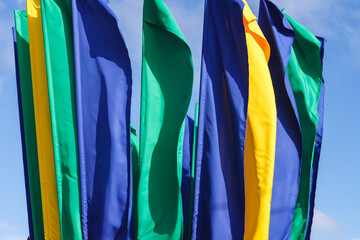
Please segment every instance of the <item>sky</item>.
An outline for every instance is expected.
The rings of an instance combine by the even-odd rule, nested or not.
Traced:
[[[328,40],[325,47],[324,74],[326,90],[325,95],[325,107],[324,134],[320,162],[313,229],[311,240],[360,240],[360,106],[360,0],[344,0],[340,1],[332,0],[273,0],[281,8],[285,8],[285,12],[311,30],[315,35],[324,37]],[[14,24],[12,9],[25,9],[25,0],[0,0],[0,240],[25,240],[28,234],[27,215],[20,134],[11,28]],[[118,17],[119,21],[119,26],[129,50],[133,73],[132,121],[138,129],[139,123],[141,64],[142,0],[110,0],[110,5]],[[193,116],[195,103],[198,99],[203,20],[204,0],[164,0],[173,15],[189,44],[192,51],[195,73],[194,80],[193,95],[189,111],[189,115]],[[259,0],[247,0],[255,15],[258,13]]]

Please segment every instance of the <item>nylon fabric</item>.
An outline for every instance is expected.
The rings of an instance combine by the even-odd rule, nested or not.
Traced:
[[[315,198],[317,179],[319,164],[323,133],[324,117],[324,106],[325,84],[324,79],[322,79],[322,84],[320,96],[318,106],[317,108],[319,117],[318,122],[317,131],[315,141],[315,147],[314,151],[313,164],[311,172],[310,183],[310,195],[309,204],[308,221],[307,223],[305,239],[308,240],[310,239],[311,230],[313,221],[314,212]],[[324,47],[326,41],[324,38],[318,37],[321,43],[320,55],[322,67],[323,67]]]
[[[50,112],[54,154],[60,224],[61,239],[65,240],[72,239],[77,240],[82,239],[80,207],[79,173],[77,135],[76,103],[75,94],[74,57],[73,48],[72,11],[71,0],[40,0],[43,31],[46,67],[48,86]]]
[[[298,196],[293,219],[290,239],[295,240],[300,240],[304,239],[308,217],[310,186],[310,178],[313,161],[317,128],[319,115],[317,110],[322,84],[321,42],[308,30],[303,26],[285,14],[286,18],[290,23],[295,33],[295,38],[292,47],[289,63],[287,67],[287,71],[294,95],[299,115],[300,125],[302,136],[302,157],[299,189]]]
[[[243,12],[249,67],[249,87],[248,110],[245,143],[245,157],[244,161],[245,183],[245,228],[244,239],[254,240],[257,239],[269,239],[269,229],[272,189],[275,157],[276,127],[276,108],[275,97],[270,74],[267,64],[270,57],[270,47],[259,27],[254,16],[245,0],[242,0],[245,4]]]
[[[183,215],[181,195],[182,149],[179,144],[181,133],[181,127],[186,116],[191,97],[193,80],[193,66],[190,48],[168,9],[162,0],[145,0],[143,8],[143,52],[140,129],[140,175],[137,199],[137,207],[138,211],[137,220],[138,232],[137,239],[180,239],[183,235]]]
[[[270,45],[271,51],[269,63],[269,68],[274,88],[277,112],[277,127],[276,138],[275,165],[270,218],[269,239],[277,239],[290,240],[292,222],[299,186],[300,170],[302,149],[301,142],[301,134],[296,105],[294,96],[286,70],[290,58],[291,48],[295,34],[290,24],[277,6],[270,1],[266,0],[261,0],[259,12],[259,25]]]
[[[205,0],[205,7],[200,91],[199,102],[199,119],[196,150],[195,181],[194,192],[194,206],[192,222],[192,239],[243,239],[244,235],[245,208],[244,177],[244,149],[245,139],[249,76],[247,51],[243,21],[243,12],[244,2],[237,0]]]
[[[52,136],[50,114],[49,99],[45,60],[41,12],[40,4],[40,0],[27,0],[28,25],[29,29],[29,39],[32,74],[32,82],[34,97],[34,104],[36,127],[39,158],[39,166],[43,208],[44,230],[43,236],[35,239],[61,239],[60,233],[59,212],[57,194],[57,188],[55,174],[54,156]]]
[[[189,223],[189,219],[191,196],[191,170],[193,158],[192,157],[193,150],[194,130],[194,121],[190,116],[186,116],[185,122],[184,135],[182,146],[182,152],[183,150],[182,159],[182,176],[181,191],[183,210],[183,214],[184,230],[183,239],[188,239]]]
[[[19,87],[18,91],[20,91],[23,123],[23,140],[25,144],[24,148],[26,155],[24,167],[27,167],[27,177],[29,178],[24,180],[29,182],[28,183],[30,206],[31,211],[27,212],[30,213],[32,229],[28,230],[33,234],[34,239],[38,237],[42,237],[44,233],[43,222],[42,218],[43,214],[42,209],[40,180],[38,160],[37,139],[35,128],[35,124],[34,105],[31,72],[31,65],[29,45],[29,38],[27,14],[26,11],[14,11],[16,32],[17,48],[17,54],[19,74]]]
[[[132,188],[130,134],[130,110],[132,81],[130,61],[127,49],[121,33],[118,27],[116,16],[105,2],[98,0],[87,1],[81,0],[72,0],[75,68],[76,106],[77,113],[81,199],[81,218],[83,239],[131,239],[130,232],[132,201]]]
[[[30,198],[30,192],[29,183],[28,170],[26,154],[26,147],[25,140],[24,125],[23,110],[21,101],[20,78],[18,59],[17,44],[16,35],[16,31],[15,27],[12,27],[12,30],[14,49],[15,71],[16,75],[17,95],[19,115],[20,128],[21,140],[22,149],[23,165],[24,176],[25,184],[25,188],[27,208],[27,215],[29,231],[29,236],[31,240],[34,239],[34,233],[32,215],[31,205]]]

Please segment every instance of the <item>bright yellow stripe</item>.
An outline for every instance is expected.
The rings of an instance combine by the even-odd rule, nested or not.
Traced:
[[[270,48],[259,27],[256,21],[256,17],[252,13],[245,0],[242,0],[245,4],[243,15],[248,54],[249,72],[249,91],[248,108],[247,125],[245,141],[245,158],[244,162],[245,176],[245,229],[244,240],[264,240],[269,238],[269,227],[273,177],[275,156],[276,122],[276,110],[275,97],[270,74],[267,63],[270,55]]]
[[[40,0],[27,0],[28,27],[29,31],[29,41],[31,64],[35,115],[37,139],[39,165],[43,212],[43,214],[45,239],[54,240],[61,239],[60,230],[59,215],[56,183],[52,137],[51,126],[48,91],[45,60],[42,25],[40,5]]]

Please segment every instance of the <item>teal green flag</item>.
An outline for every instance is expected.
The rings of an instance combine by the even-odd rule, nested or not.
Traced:
[[[21,124],[21,133],[22,133],[25,179],[27,187],[28,203],[28,210],[30,222],[31,222],[29,231],[31,236],[35,239],[44,239],[43,214],[42,209],[41,194],[39,170],[35,121],[33,94],[30,57],[28,28],[26,11],[14,11],[16,32],[16,42],[18,66],[18,81],[19,105],[21,109],[19,109]]]
[[[50,110],[53,139],[55,164],[61,232],[61,236],[63,240],[74,239],[72,240],[82,239],[80,217],[79,172],[78,166],[76,108],[75,94],[74,71],[73,41],[71,0],[41,0],[41,12],[42,16],[46,66],[48,83]]]
[[[301,165],[300,182],[297,201],[295,209],[291,232],[291,240],[303,240],[305,235],[306,226],[308,215],[309,192],[310,186],[310,178],[313,161],[315,143],[318,121],[318,110],[317,110],[321,89],[322,81],[321,46],[321,42],[308,30],[303,26],[285,14],[295,33],[295,38],[292,46],[290,59],[286,70],[293,90],[299,117],[302,136],[302,158]]]
[[[141,102],[140,154],[140,175],[137,199],[137,220],[138,228],[137,239],[182,239],[183,225],[181,193],[182,153],[182,141],[180,131],[186,115],[191,97],[193,80],[193,66],[191,52],[184,37],[168,9],[162,0],[145,0],[143,10],[143,56]]]

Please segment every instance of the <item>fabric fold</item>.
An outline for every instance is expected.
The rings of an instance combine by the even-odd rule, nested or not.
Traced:
[[[269,63],[269,68],[274,88],[277,112],[277,126],[276,139],[275,164],[271,208],[269,235],[269,239],[290,239],[291,229],[295,206],[298,193],[300,173],[301,157],[301,134],[296,105],[294,96],[286,70],[290,58],[291,50],[295,35],[290,24],[277,6],[270,1],[266,0],[261,0],[259,12],[259,25],[270,45],[271,49],[271,53]]]
[[[51,125],[48,87],[46,71],[42,24],[40,0],[27,0],[28,25],[29,29],[29,41],[31,62],[32,74],[32,82],[34,98],[34,105],[36,126],[39,160],[40,181],[42,196],[42,202],[44,226],[44,237],[36,238],[37,239],[61,239],[60,232],[59,213],[57,193],[57,187],[55,173],[55,169],[53,145]]]
[[[39,157],[37,145],[37,138],[34,108],[34,98],[32,82],[31,60],[30,57],[29,40],[28,21],[26,11],[14,11],[16,34],[16,57],[18,69],[18,90],[20,125],[23,147],[23,159],[25,176],[25,182],[28,208],[29,228],[30,236],[34,239],[40,239],[44,237],[44,230],[41,187],[40,184],[39,165],[38,161]]]
[[[77,131],[74,65],[73,38],[72,20],[71,11],[72,7],[71,0],[41,0],[40,2],[43,30],[46,68],[48,85],[49,99],[54,156],[58,199],[61,237],[62,240],[72,239],[77,240],[82,239],[80,207],[79,171],[78,156]]]
[[[269,239],[269,228],[271,204],[276,142],[276,108],[275,97],[270,72],[268,67],[268,63],[270,56],[270,47],[261,30],[256,21],[256,19],[245,0],[242,0],[245,4],[243,11],[249,70],[249,91],[245,147],[244,169],[245,181],[245,228],[244,239],[254,240],[255,239]]]
[[[140,174],[137,198],[137,222],[138,230],[136,239],[180,239],[183,235],[183,214],[181,194],[182,156],[182,125],[185,119],[191,97],[193,80],[193,67],[191,51],[171,14],[162,0],[145,0],[143,8],[143,54],[142,77],[141,104],[140,135]]]
[[[244,2],[237,0],[205,0],[205,7],[201,72],[201,80],[199,100],[199,118],[196,151],[194,198],[194,203],[192,223],[192,239],[243,239],[244,235],[245,209],[244,168],[244,152],[248,95],[249,81],[248,58],[243,19]]]
[[[130,110],[132,82],[130,61],[127,48],[117,24],[117,18],[108,5],[102,0],[85,1],[81,0],[72,0],[75,68],[76,103],[78,129],[79,158],[81,197],[81,218],[83,239],[131,239],[130,230],[132,203],[132,188],[130,134]]]

